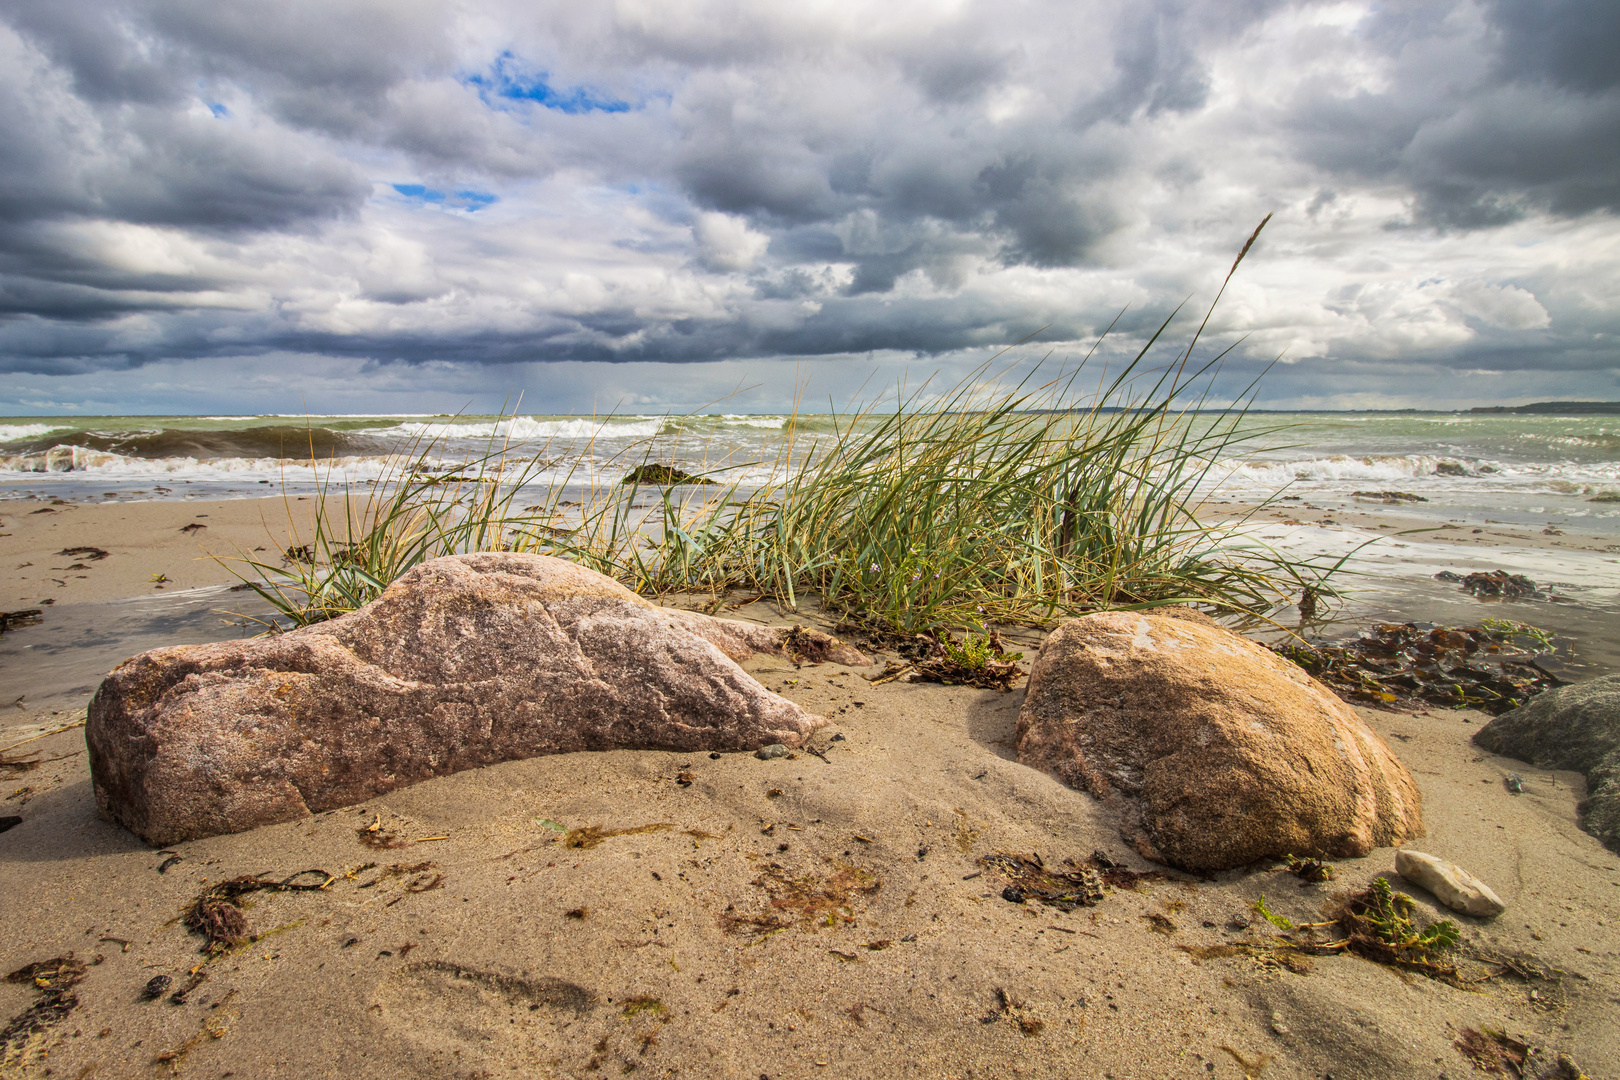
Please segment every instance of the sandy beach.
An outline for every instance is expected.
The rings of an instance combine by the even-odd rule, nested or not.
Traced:
[[[23,819],[0,837],[0,971],[71,955],[88,966],[66,1007],[6,1063],[7,1075],[314,1077],[881,1077],[1464,1077],[1474,1069],[1456,1046],[1465,1029],[1494,1029],[1575,1061],[1592,1077],[1619,1075],[1620,859],[1576,826],[1582,778],[1480,753],[1468,739],[1488,717],[1462,710],[1358,711],[1393,747],[1421,786],[1428,837],[1409,846],[1455,861],[1488,882],[1510,907],[1493,922],[1453,914],[1410,885],[1422,913],[1463,927],[1465,988],[1342,954],[1288,966],[1214,946],[1265,939],[1254,901],[1298,922],[1313,922],[1335,894],[1393,872],[1393,849],[1338,863],[1335,880],[1312,886],[1266,865],[1199,879],[1137,859],[1097,800],[1015,762],[1012,733],[1023,693],[867,680],[879,671],[758,658],[745,664],[765,686],[834,721],[807,752],[782,760],[629,751],[559,755],[458,773],[307,820],[155,850],[96,816],[77,709],[10,707],[0,726],[7,759],[3,814]],[[236,502],[4,505],[5,611],[55,599],[47,618],[78,605],[230,584],[231,575],[205,555],[286,544],[287,510],[279,499]],[[1163,873],[1073,912],[1008,901],[985,855],[1038,852],[1049,865],[1101,850],[1135,870]],[[177,916],[213,883],[251,873],[282,880],[311,869],[324,890],[256,893],[246,913],[256,941],[210,961]],[[45,993],[26,979],[0,985],[0,1016],[22,1017]],[[1513,533],[1459,535],[1462,544],[1600,543],[1602,539]],[[758,603],[730,614],[776,625],[790,620]],[[1358,528],[1408,527],[1379,507]],[[68,547],[108,552],[71,570]],[[1503,781],[1511,770],[1524,778],[1524,794],[1510,794]],[[170,980],[152,1001],[141,990],[160,975]]]
[[[308,542],[313,499],[293,497],[182,502],[149,501],[77,502],[65,499],[0,502],[0,557],[7,572],[0,590],[0,610],[83,603],[238,583],[231,570],[244,556],[277,564],[295,535]],[[341,500],[333,499],[334,506],[341,514]]]

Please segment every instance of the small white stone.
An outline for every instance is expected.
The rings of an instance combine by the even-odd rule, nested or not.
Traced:
[[[1483,882],[1455,864],[1431,855],[1402,849],[1396,853],[1396,872],[1408,881],[1431,892],[1442,904],[1456,911],[1482,918],[1493,918],[1506,911],[1506,904]]]

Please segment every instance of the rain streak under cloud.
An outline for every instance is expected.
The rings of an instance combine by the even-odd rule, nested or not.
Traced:
[[[842,398],[872,377],[958,375],[1039,328],[1030,356],[1078,357],[1123,310],[1104,355],[1127,352],[1184,299],[1201,310],[1255,222],[1276,214],[1210,326],[1217,347],[1242,338],[1222,377],[1235,390],[1280,356],[1261,386],[1262,404],[1303,407],[1446,406],[1554,398],[1620,398],[1620,7],[1613,0],[1365,2],[760,3],[629,0],[599,4],[167,0],[53,4],[0,0],[0,412],[388,410],[493,406],[522,391],[525,411],[686,408],[750,385],[727,409],[782,409],[798,388]]]

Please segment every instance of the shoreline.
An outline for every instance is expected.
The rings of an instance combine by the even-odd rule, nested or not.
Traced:
[[[273,497],[236,500],[77,502],[62,499],[0,502],[0,561],[9,570],[0,589],[0,610],[71,604],[99,602],[238,583],[238,579],[213,556],[255,555],[273,560],[299,534],[308,539],[312,497]],[[106,556],[65,554],[76,546],[106,551]],[[341,514],[341,497],[328,499]]]
[[[0,588],[0,611],[36,605],[44,599],[67,603],[104,601],[167,591],[238,583],[214,555],[250,554],[273,555],[291,543],[295,531],[307,538],[313,497],[277,495],[231,499],[94,502],[59,499],[20,499],[0,502],[0,560],[10,560],[13,570]],[[1588,555],[1620,555],[1620,543],[1604,535],[1569,528],[1548,533],[1490,523],[1439,523],[1372,504],[1326,509],[1304,501],[1259,507],[1250,502],[1211,500],[1195,508],[1198,519],[1217,523],[1245,518],[1255,526],[1355,530],[1373,535],[1386,533],[1394,543],[1447,544],[1459,554],[1498,547]],[[110,555],[76,570],[62,550],[76,546],[100,547]],[[165,574],[169,582],[151,582],[153,574]],[[341,511],[342,496],[327,499]]]
[[[1218,521],[1249,513],[1254,522],[1271,525],[1306,525],[1324,528],[1336,526],[1370,532],[1388,532],[1390,536],[1422,534],[1428,542],[1455,544],[1460,549],[1511,547],[1603,554],[1620,554],[1620,542],[1611,536],[1572,527],[1539,531],[1484,519],[1470,522],[1465,519],[1440,520],[1402,512],[1401,505],[1384,505],[1374,502],[1355,502],[1328,508],[1303,500],[1260,505],[1250,502],[1211,500],[1197,508],[1201,520],[1207,513]]]

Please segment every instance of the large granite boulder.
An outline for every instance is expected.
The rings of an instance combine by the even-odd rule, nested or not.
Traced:
[[[864,655],[824,634],[799,628],[771,628],[655,606],[606,577],[555,557],[493,553],[441,558],[422,564],[357,613],[273,637],[153,650],[123,663],[102,683],[90,706],[86,732],[95,794],[102,814],[156,845],[248,829],[355,803],[429,778],[502,761],[570,751],[623,749],[746,750],[774,743],[798,745],[825,721],[765,689],[735,663],[761,651],[862,665]]]
[[[1487,751],[1529,762],[1539,767],[1580,771],[1587,779],[1587,797],[1580,809],[1583,827],[1613,851],[1620,852],[1620,674],[1612,674],[1585,682],[1550,690],[1535,697],[1522,706],[1496,717],[1475,734],[1474,743]]]
[[[1019,760],[1105,799],[1119,811],[1122,836],[1144,857],[1194,871],[1214,871],[1290,853],[1301,856],[1355,856],[1423,834],[1419,791],[1404,766],[1351,708],[1295,665],[1188,609],[1171,609],[1175,614],[1104,612],[1063,623],[1049,636],[1034,664],[1016,732]]]

